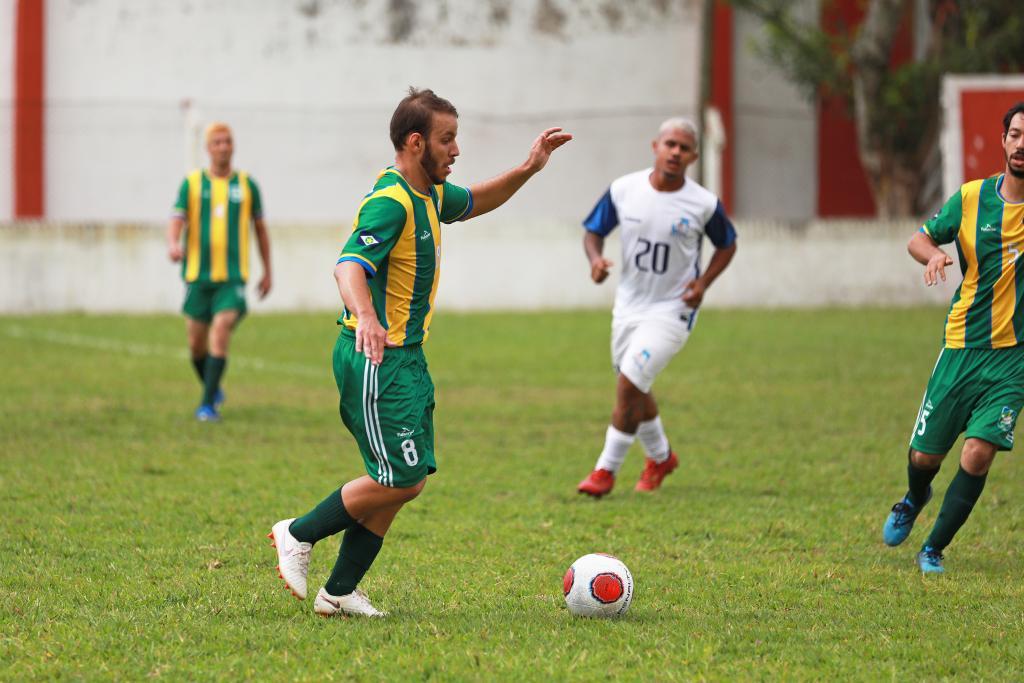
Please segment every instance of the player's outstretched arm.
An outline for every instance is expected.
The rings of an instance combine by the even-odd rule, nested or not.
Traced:
[[[270,241],[268,231],[264,220],[260,218],[254,220],[255,231],[257,239],[259,251],[263,266],[263,275],[258,286],[258,292],[261,299],[265,298],[269,292],[272,286]]]
[[[932,237],[921,230],[913,236],[907,246],[908,251],[913,258],[925,267],[924,280],[927,287],[937,284],[938,280],[946,281],[945,267],[953,264],[952,258],[942,251]]]
[[[561,127],[554,127],[546,130],[537,137],[531,148],[527,159],[524,163],[493,178],[470,187],[473,197],[473,208],[467,219],[484,214],[500,206],[521,188],[529,178],[544,168],[552,152],[572,139],[572,135],[561,131]]]
[[[356,340],[356,351],[361,352],[376,366],[382,362],[384,349],[386,345],[386,331],[380,324],[372,304],[372,300],[366,278],[366,273],[361,265],[352,261],[344,261],[336,265],[334,273],[341,297],[347,310],[357,317]]]

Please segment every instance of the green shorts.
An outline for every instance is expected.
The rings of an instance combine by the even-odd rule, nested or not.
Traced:
[[[202,322],[209,323],[215,314],[227,310],[235,310],[239,312],[239,320],[247,313],[247,306],[245,296],[245,285],[241,283],[219,283],[195,282],[186,284],[186,293],[182,311],[189,317]]]
[[[1024,404],[1024,345],[999,349],[943,349],[931,375],[910,442],[912,448],[925,454],[946,454],[962,432],[968,438],[979,438],[995,445],[1002,451],[1012,450],[1017,417]]]
[[[342,421],[356,439],[368,474],[382,485],[403,488],[413,486],[435,471],[433,415],[434,405],[434,388],[421,345],[385,349],[383,363],[374,367],[361,352],[356,353],[354,334],[348,330],[341,330],[333,354],[333,368],[340,397],[339,408]]]

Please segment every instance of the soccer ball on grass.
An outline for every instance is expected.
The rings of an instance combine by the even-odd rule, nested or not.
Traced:
[[[610,555],[599,553],[593,553],[582,556],[573,563],[564,575],[563,587],[567,608],[573,615],[588,617],[616,617],[624,615],[629,608],[633,595],[633,578],[628,568],[618,559]]]

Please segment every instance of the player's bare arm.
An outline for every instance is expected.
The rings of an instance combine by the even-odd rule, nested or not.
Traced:
[[[263,266],[263,275],[258,286],[258,292],[261,299],[265,298],[271,289],[272,283],[271,255],[269,234],[264,219],[260,218],[254,221],[255,230],[260,254]]]
[[[596,233],[587,231],[584,236],[584,247],[585,253],[591,268],[591,277],[594,282],[600,284],[608,277],[610,268],[612,267],[613,263],[603,257],[604,237]]]
[[[375,366],[382,362],[384,349],[386,345],[386,331],[381,325],[374,310],[370,293],[366,280],[366,273],[360,264],[350,261],[345,261],[336,265],[335,276],[341,297],[346,308],[357,317],[356,340],[356,351],[363,353]]]
[[[917,232],[909,242],[907,248],[911,256],[925,267],[924,279],[926,286],[932,286],[938,283],[939,279],[946,281],[945,267],[953,264],[952,258],[939,248],[938,244],[925,232]]]
[[[725,269],[734,257],[737,247],[736,242],[727,247],[716,248],[706,270],[701,276],[688,283],[683,294],[683,302],[693,308],[699,307],[707,289]]]
[[[173,216],[169,222],[167,232],[167,246],[169,259],[173,262],[178,262],[182,260],[184,254],[181,242],[181,236],[184,226],[184,219],[178,216]]]
[[[529,153],[527,160],[520,165],[486,181],[470,186],[474,203],[473,208],[467,219],[476,217],[493,210],[503,204],[523,186],[529,178],[544,168],[552,152],[572,139],[572,134],[562,132],[561,127],[554,127],[546,130],[535,139]]]

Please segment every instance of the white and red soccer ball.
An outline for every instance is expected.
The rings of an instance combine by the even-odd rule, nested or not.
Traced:
[[[582,556],[573,563],[564,575],[563,587],[566,604],[569,611],[576,616],[593,617],[617,617],[625,614],[629,607],[633,596],[633,578],[628,568],[618,559],[610,555],[599,553],[593,553]]]

